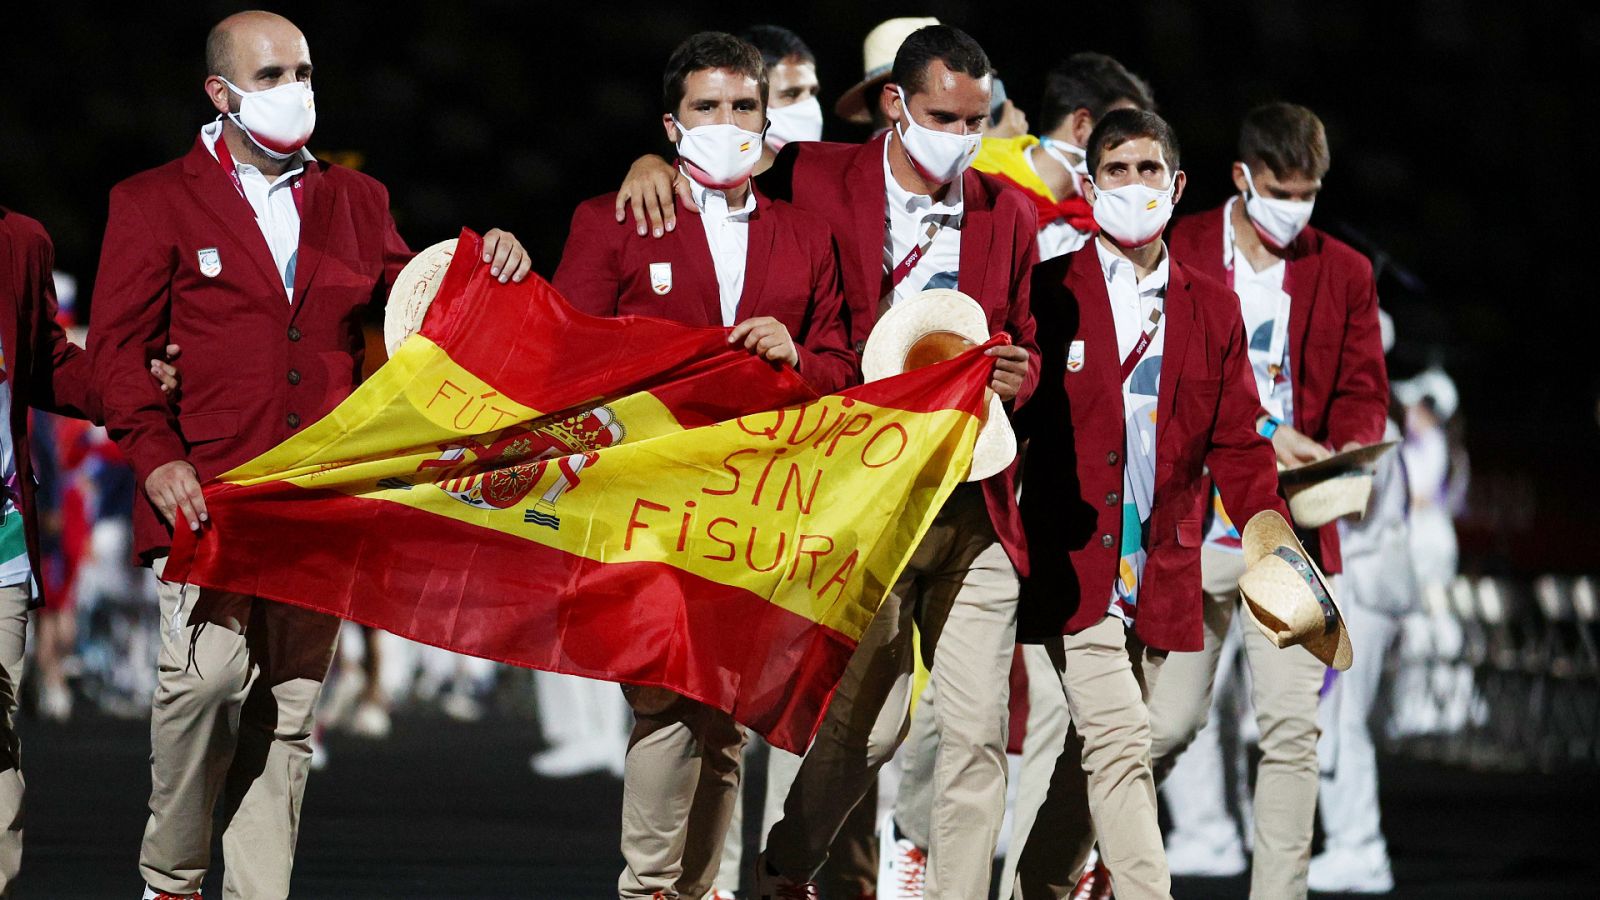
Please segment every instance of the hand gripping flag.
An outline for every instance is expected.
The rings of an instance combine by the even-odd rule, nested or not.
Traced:
[[[967,473],[992,363],[978,347],[950,361],[818,399],[796,375],[726,343],[726,329],[694,328],[642,317],[599,319],[577,313],[543,280],[501,285],[481,262],[476,236],[466,231],[420,333],[408,338],[375,375],[322,420],[205,487],[211,525],[197,535],[178,527],[166,575],[172,580],[295,604],[462,653],[522,666],[668,689],[728,712],[784,749],[804,750],[860,637],[946,498]]]

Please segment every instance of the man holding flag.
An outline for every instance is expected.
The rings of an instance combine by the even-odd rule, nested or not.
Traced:
[[[411,255],[394,228],[385,188],[367,176],[316,161],[304,148],[315,124],[310,55],[303,35],[286,18],[248,11],[220,21],[207,38],[205,91],[218,114],[183,158],[126,180],[113,189],[98,278],[90,350],[109,429],[134,468],[146,498],[135,510],[136,550],[161,575],[174,528],[202,529],[209,519],[199,483],[244,462],[317,421],[350,393],[360,369],[361,320]],[[219,795],[224,798],[225,897],[287,897],[302,795],[309,766],[312,713],[333,652],[338,623],[332,618],[260,599],[164,581],[159,586],[163,631],[152,723],[152,791],[140,862],[147,898],[196,898],[210,862],[213,814]],[[185,387],[172,404],[146,372],[147,350],[170,342],[184,348]],[[493,230],[483,250],[502,278],[524,278],[529,260],[514,236]]]

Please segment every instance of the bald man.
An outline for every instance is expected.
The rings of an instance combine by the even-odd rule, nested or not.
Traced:
[[[286,18],[250,11],[217,24],[207,41],[205,92],[219,116],[204,127],[186,157],[128,179],[113,189],[95,296],[90,351],[109,430],[135,469],[146,502],[136,504],[137,552],[161,575],[174,527],[205,528],[207,516],[200,484],[300,432],[350,394],[361,367],[361,323],[412,255],[394,228],[386,188],[366,175],[318,162],[304,148],[315,124],[311,57],[304,36]],[[283,604],[160,581],[162,641],[152,719],[152,788],[140,862],[147,898],[196,898],[210,863],[214,810],[222,800],[224,898],[287,898],[310,748],[314,707],[334,650],[338,621]],[[170,341],[184,346],[184,388],[170,405],[145,372],[146,349]],[[493,229],[485,234],[485,259],[502,281],[523,279],[530,264],[515,237]]]

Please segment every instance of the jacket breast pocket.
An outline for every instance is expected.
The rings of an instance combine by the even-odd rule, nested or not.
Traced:
[[[178,421],[184,440],[191,446],[210,441],[219,440],[235,436],[238,430],[238,413],[232,410],[224,410],[180,415]]]
[[[1176,526],[1177,544],[1182,547],[1193,548],[1201,546],[1202,540],[1202,521],[1197,518],[1180,520]]]

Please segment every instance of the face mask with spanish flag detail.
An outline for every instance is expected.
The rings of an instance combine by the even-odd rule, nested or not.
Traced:
[[[688,175],[704,187],[719,190],[725,190],[738,186],[748,179],[763,152],[763,137],[762,133],[747,131],[727,122],[687,128],[674,117],[673,121],[679,130],[678,155]]]
[[[1281,250],[1288,247],[1309,222],[1314,206],[1314,201],[1296,201],[1265,197],[1261,195],[1254,185],[1249,166],[1241,163],[1248,190],[1245,203],[1247,217],[1262,240],[1273,248]]]
[[[1103,190],[1096,184],[1096,195],[1093,205],[1094,217],[1102,232],[1123,247],[1134,248],[1144,246],[1160,236],[1172,216],[1176,177],[1175,171],[1168,187],[1164,189],[1153,188],[1136,181],[1115,189]]]
[[[308,83],[295,81],[256,92],[245,92],[226,79],[217,76],[229,89],[241,97],[240,112],[227,115],[266,155],[279,160],[288,159],[303,148],[313,132],[316,120],[314,93]]]
[[[922,177],[939,184],[949,184],[961,175],[977,155],[981,146],[981,133],[957,134],[928,128],[913,121],[905,95],[900,91],[902,117],[896,124],[896,129],[909,161]]]

